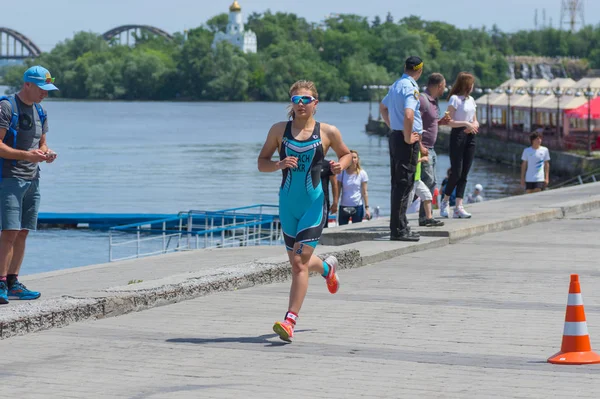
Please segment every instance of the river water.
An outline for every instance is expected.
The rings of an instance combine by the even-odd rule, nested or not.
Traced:
[[[99,102],[45,101],[50,127],[47,138],[50,147],[59,154],[54,164],[42,164],[41,179],[42,202],[40,212],[173,213],[190,210],[215,210],[259,203],[276,204],[281,173],[258,173],[256,159],[270,126],[275,122],[286,119],[286,103],[215,103]],[[369,195],[371,208],[379,206],[383,215],[389,211],[389,160],[387,140],[365,135],[364,128],[369,112],[368,103],[319,103],[317,118],[339,128],[347,145],[359,152],[362,166],[369,175]],[[27,274],[106,262],[108,258],[108,239],[106,233],[97,231],[48,229],[31,233],[21,274]],[[467,192],[477,183],[483,184],[485,199],[500,198],[518,192],[519,174],[514,168],[476,159],[471,172]],[[449,165],[448,155],[439,154],[437,173],[440,183]]]

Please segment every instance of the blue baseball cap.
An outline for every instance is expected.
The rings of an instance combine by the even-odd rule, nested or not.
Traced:
[[[55,78],[51,77],[50,72],[45,68],[41,66],[33,66],[26,70],[23,77],[25,83],[26,82],[35,83],[38,87],[44,90],[50,91],[59,89],[53,84]]]

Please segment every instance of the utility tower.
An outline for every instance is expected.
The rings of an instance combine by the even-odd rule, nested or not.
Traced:
[[[562,0],[561,9],[561,16],[559,28],[560,30],[566,24],[568,24],[571,32],[575,32],[577,24],[580,24],[583,28],[584,24],[584,7],[583,0]]]

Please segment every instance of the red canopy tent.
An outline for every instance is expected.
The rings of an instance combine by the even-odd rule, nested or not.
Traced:
[[[579,107],[574,109],[566,110],[565,113],[568,117],[572,118],[583,119],[588,119],[588,105],[591,109],[591,119],[600,119],[600,97],[597,97]]]

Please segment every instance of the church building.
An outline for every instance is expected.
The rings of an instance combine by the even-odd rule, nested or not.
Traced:
[[[215,48],[217,43],[225,40],[238,47],[245,53],[257,53],[257,41],[256,34],[249,30],[244,30],[244,23],[242,17],[241,8],[237,0],[235,0],[229,9],[229,21],[225,32],[217,32],[212,43],[212,47]]]

